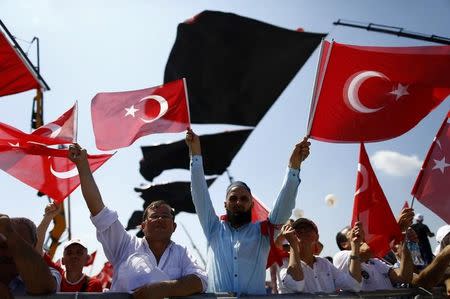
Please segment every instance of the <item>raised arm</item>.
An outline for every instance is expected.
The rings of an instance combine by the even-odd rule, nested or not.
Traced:
[[[281,233],[286,239],[290,243],[289,262],[287,272],[295,281],[300,281],[304,280],[304,276],[301,264],[300,253],[300,241],[298,238],[294,228],[289,224],[287,224],[282,227]]]
[[[299,177],[299,173],[302,162],[309,156],[310,150],[310,143],[305,136],[302,141],[296,144],[291,154],[288,165],[289,169],[286,177],[284,181],[280,192],[272,210],[269,215],[270,222],[274,224],[283,224],[288,220],[295,205],[295,199],[297,195],[297,192],[300,181]]]
[[[34,244],[31,244],[25,241],[16,230],[13,226],[10,219],[7,215],[0,214],[0,247],[6,248],[13,259],[18,272],[26,287],[27,293],[35,295],[54,293],[57,288],[56,282],[44,260],[33,247]]]
[[[400,268],[394,269],[392,269],[389,273],[389,277],[392,282],[409,283],[411,283],[413,276],[414,265],[412,259],[411,254],[409,250],[406,245],[406,242],[401,242],[400,246],[401,250],[400,264]]]
[[[76,164],[78,171],[80,179],[82,193],[85,200],[92,216],[96,215],[104,208],[104,204],[101,195],[93,177],[89,164],[86,150],[81,148],[79,145],[74,143],[69,148],[69,158],[72,162]]]
[[[50,224],[53,218],[60,213],[62,205],[61,205],[54,202],[52,203],[51,203],[46,206],[44,214],[40,224],[37,227],[37,241],[35,247],[35,248],[39,253],[43,254],[43,246],[45,238],[45,235]]]
[[[186,134],[185,140],[189,150],[191,161],[190,169],[191,171],[191,192],[193,201],[200,223],[207,238],[209,237],[219,223],[219,220],[214,210],[211,200],[204,174],[202,157],[201,156],[201,148],[199,136],[194,133],[192,129],[188,128]]]
[[[362,282],[361,269],[360,247],[363,240],[364,236],[362,225],[360,222],[356,222],[353,227],[351,231],[350,238],[351,251],[349,267],[349,273],[357,282]]]

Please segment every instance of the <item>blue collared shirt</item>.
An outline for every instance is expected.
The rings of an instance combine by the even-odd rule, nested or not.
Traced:
[[[261,234],[261,228],[260,223],[250,223],[235,229],[227,221],[220,221],[214,210],[210,197],[204,175],[202,157],[196,155],[191,158],[191,188],[193,201],[202,227],[207,240],[207,252],[208,292],[234,292],[238,294],[265,294],[265,271],[270,245],[269,236]],[[279,195],[269,216],[270,222],[274,224],[283,224],[288,220],[295,205],[295,200],[300,181],[298,169],[288,169],[286,177]]]

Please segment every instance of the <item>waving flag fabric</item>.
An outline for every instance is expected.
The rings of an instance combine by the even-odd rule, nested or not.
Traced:
[[[164,133],[183,132],[189,125],[189,111],[187,101],[185,80],[181,79],[163,85],[135,91],[99,93],[93,98],[91,105],[92,120],[97,148],[101,150],[111,150],[129,146],[138,138],[147,135],[155,133]]]
[[[330,142],[369,142],[385,140],[399,136],[410,130],[446,98],[450,93],[450,46],[394,47],[375,47],[346,45],[335,42],[331,44],[325,41],[322,48],[322,52],[314,99],[310,116],[309,133],[312,138]]]
[[[448,223],[450,223],[450,111],[444,120],[442,125],[432,143],[426,158],[420,171],[413,188],[412,193],[419,201]]]
[[[363,226],[365,234],[365,240],[374,255],[378,257],[383,257],[390,249],[389,243],[393,240],[401,240],[401,234],[400,228],[396,221],[388,202],[371,166],[367,153],[363,144],[360,144],[360,154],[358,166],[358,175],[354,200],[352,222],[352,227],[356,221],[360,221]]]
[[[188,79],[191,122],[196,123],[234,124],[248,126],[256,126],[311,55],[320,43],[325,34],[320,33],[300,32],[283,28],[234,14],[215,11],[204,11],[188,21],[179,24],[176,40],[168,59],[163,80],[167,82],[185,77]]]

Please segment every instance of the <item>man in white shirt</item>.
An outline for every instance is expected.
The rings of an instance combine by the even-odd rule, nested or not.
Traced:
[[[372,258],[372,254],[368,245],[364,242],[361,246],[360,250],[362,285],[362,291],[369,291],[394,289],[393,284],[396,283],[410,283],[413,275],[413,267],[411,255],[405,244],[401,244],[401,255],[400,268],[394,269],[389,265],[377,258]],[[339,269],[343,270],[347,269],[351,259],[350,244],[349,240],[350,228],[346,227],[336,235],[336,240],[338,247],[342,250],[333,257],[333,264]]]
[[[119,292],[134,291],[134,299],[171,297],[176,296],[187,296],[205,291],[207,287],[207,278],[205,273],[193,260],[185,248],[174,243],[170,238],[176,227],[173,210],[165,201],[157,201],[149,205],[145,211],[141,227],[145,237],[138,238],[127,233],[118,219],[117,213],[108,209],[104,204],[88,163],[86,150],[82,149],[79,145],[74,144],[69,147],[69,159],[76,164],[80,178],[82,192],[91,214],[91,219],[97,230],[97,239],[102,243],[105,254],[114,267],[114,273],[111,290]]]
[[[282,292],[290,293],[295,292],[318,293],[318,292],[333,293],[339,290],[345,290],[359,292],[361,287],[361,273],[359,252],[359,248],[362,238],[362,230],[358,222],[352,230],[351,241],[351,261],[348,267],[348,271],[342,271],[333,266],[328,260],[314,255],[319,238],[318,229],[314,222],[305,218],[299,218],[290,225],[283,226],[282,233],[289,242],[291,247],[288,267],[281,270]]]
[[[59,286],[61,281],[61,276],[57,270],[48,267],[44,260],[34,248],[37,239],[36,234],[36,226],[32,221],[26,218],[10,218],[6,215],[0,214],[0,298],[5,299],[13,298],[14,295],[20,295],[31,294],[36,295],[49,294],[59,290]]]

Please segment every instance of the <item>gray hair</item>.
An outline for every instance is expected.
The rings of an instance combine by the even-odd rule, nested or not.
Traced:
[[[36,245],[37,241],[37,228],[33,221],[30,220],[30,219],[23,217],[15,217],[10,219],[13,226],[14,227],[16,227],[20,225],[24,225],[28,229],[31,242],[31,245],[34,247]]]

